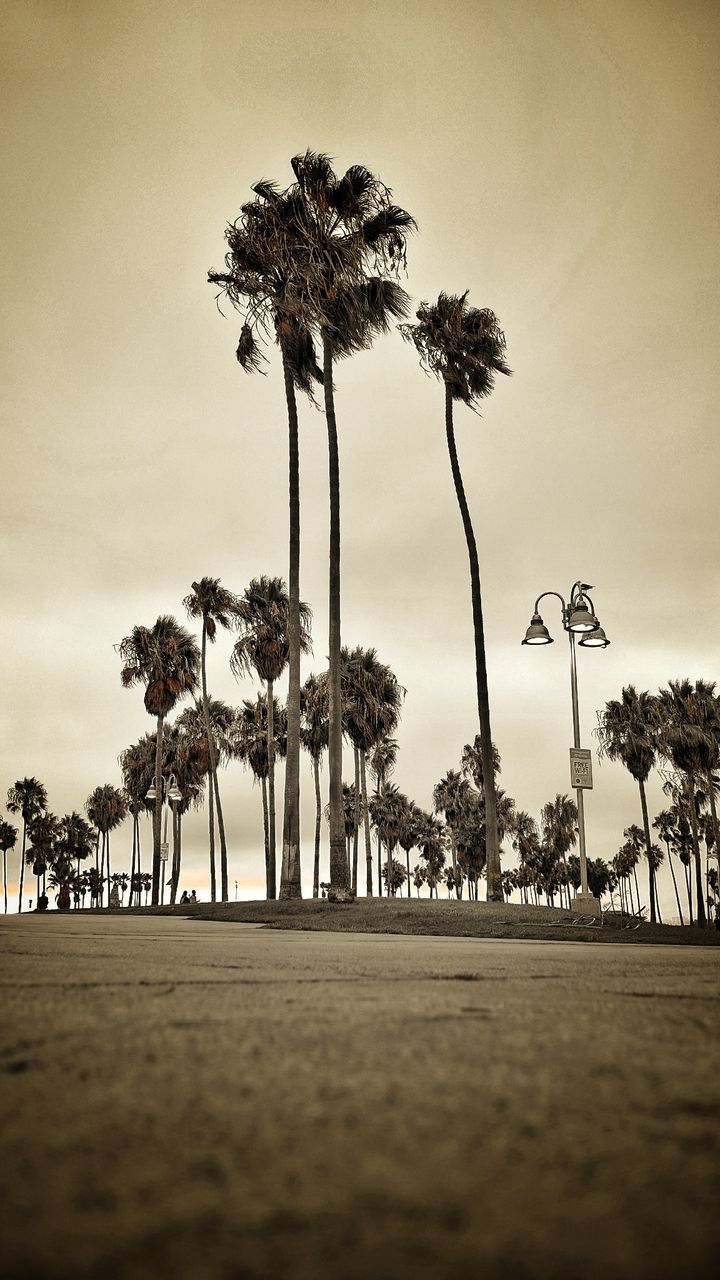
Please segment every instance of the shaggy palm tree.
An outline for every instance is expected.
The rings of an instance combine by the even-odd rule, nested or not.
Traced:
[[[253,189],[257,198],[243,207],[240,218],[225,231],[228,248],[224,272],[209,272],[209,282],[218,285],[244,318],[236,354],[241,367],[249,373],[259,369],[262,357],[257,339],[274,330],[282,361],[288,421],[289,499],[288,641],[288,753],[286,762],[283,831],[283,856],[280,897],[301,897],[299,781],[300,732],[300,662],[302,646],[302,623],[300,603],[300,511],[298,418],[296,390],[304,391],[313,399],[312,384],[323,380],[310,331],[298,320],[292,296],[291,278],[285,266],[287,240],[292,232],[297,205],[292,192],[280,193],[272,182],[259,182]]]
[[[273,689],[275,681],[280,678],[288,662],[289,652],[289,634],[288,621],[289,599],[283,579],[264,576],[252,580],[237,604],[236,619],[239,635],[232,652],[231,667],[236,677],[254,671],[267,687],[267,708],[269,843],[269,868],[268,897],[276,898],[275,789],[274,769],[275,761],[273,709],[274,703]],[[306,603],[300,601],[301,636],[300,645],[303,652],[310,652],[310,631],[311,609]],[[295,884],[300,887],[300,868],[298,859]]]
[[[578,809],[575,803],[565,795],[557,794],[554,800],[545,804],[541,811],[541,825],[543,842],[551,855],[552,861],[561,863],[566,873],[567,867],[567,855],[577,840]],[[568,884],[567,874],[559,880],[559,885]]]
[[[669,681],[669,688],[660,690],[658,697],[659,714],[658,751],[681,777],[684,801],[690,824],[696,876],[697,920],[699,926],[706,925],[706,918],[699,839],[696,795],[699,785],[711,777],[717,761],[718,742],[713,721],[713,714],[708,699],[708,689],[711,697],[714,689],[708,682],[683,680]]]
[[[47,793],[45,787],[35,777],[25,778],[17,781],[8,791],[7,808],[10,813],[21,815],[23,823],[23,830],[20,861],[18,899],[18,913],[22,912],[22,896],[26,856],[27,834],[28,824],[47,808]]]
[[[463,525],[469,558],[475,651],[477,701],[481,744],[482,779],[487,811],[487,865],[488,899],[502,901],[502,891],[499,835],[497,829],[495,789],[484,627],[478,551],[458,459],[454,432],[453,407],[457,400],[473,408],[493,390],[495,373],[511,373],[505,361],[505,338],[493,311],[469,307],[466,292],[458,297],[441,292],[435,304],[422,303],[416,314],[418,323],[400,326],[403,336],[414,344],[424,368],[438,377],[444,383],[446,436],[454,485]]]
[[[418,817],[418,829],[416,838],[424,865],[424,880],[428,886],[431,899],[434,895],[437,899],[437,887],[441,881],[445,864],[445,829],[441,820],[434,816],[420,810]]]
[[[268,723],[272,719],[273,729],[273,750],[275,758],[284,758],[287,742],[287,722],[286,713],[275,698],[269,715],[267,696],[259,693],[255,701],[245,699],[235,714],[235,721],[232,732],[234,757],[241,760],[251,769],[255,781],[260,782],[262,802],[266,883],[266,894],[268,898],[275,897],[275,877],[270,860],[268,791],[267,784],[269,773],[269,742]]]
[[[100,863],[101,895],[102,899],[102,885],[111,878],[110,849],[110,833],[124,821],[127,813],[127,803],[124,793],[110,784],[105,784],[96,788],[87,799],[85,808],[89,819],[101,836],[101,856]]]
[[[7,855],[8,851],[14,848],[16,843],[18,834],[17,829],[8,822],[4,820],[0,822],[0,849],[2,850],[3,862],[3,880],[4,902],[4,911],[7,915],[8,907],[7,878]]]
[[[681,927],[684,921],[672,854],[672,847],[676,839],[676,812],[669,808],[660,812],[653,820],[652,826],[658,833],[661,840],[665,843],[668,857],[668,862],[671,873]]]
[[[427,816],[415,802],[407,800],[401,818],[400,833],[398,839],[398,843],[405,853],[408,891],[408,897],[411,896],[410,852],[413,848],[418,847],[424,828]]]
[[[457,771],[450,769],[433,790],[433,804],[435,812],[443,814],[449,832],[454,883],[459,899],[462,895],[462,876],[458,874],[457,851],[457,834],[458,822],[470,790],[470,783]]]
[[[217,752],[209,721],[206,664],[207,642],[215,643],[218,626],[228,629],[233,625],[237,604],[237,597],[220,585],[219,579],[203,577],[199,582],[192,582],[192,592],[182,601],[190,618],[202,618],[201,657],[202,706],[209,750],[210,782],[208,790],[209,835],[212,900],[216,899],[215,870],[215,830],[213,798],[216,804],[220,844],[221,898],[223,902],[228,901],[228,874],[226,837],[217,774]]]
[[[36,815],[28,824],[28,833],[29,843],[26,853],[26,862],[32,867],[37,879],[37,896],[40,897],[42,879],[42,892],[45,892],[45,881],[48,870],[52,869],[57,852],[60,827],[58,818],[47,810]]]
[[[74,812],[64,815],[60,822],[60,829],[58,841],[58,847],[63,856],[75,864],[74,869],[76,877],[80,876],[80,863],[86,860],[92,856],[94,841],[92,828],[89,822],[79,814]]]
[[[658,700],[646,691],[638,693],[633,684],[623,688],[620,700],[610,700],[598,715],[598,725],[595,731],[599,741],[599,754],[611,760],[619,761],[627,768],[639,787],[646,856],[648,864],[651,922],[656,921],[656,908],[655,865],[650,853],[651,838],[645,785],[657,758]]]
[[[391,886],[393,880],[391,866],[393,853],[399,842],[403,820],[408,800],[395,784],[385,782],[369,801],[370,816],[386,850],[386,884]]]
[[[157,732],[154,782],[156,791],[153,830],[152,902],[155,906],[159,900],[161,865],[161,823],[163,799],[161,769],[164,720],[180,698],[196,692],[201,662],[201,655],[194,637],[172,617],[162,614],[151,629],[137,625],[118,647],[123,663],[120,680],[125,688],[145,684],[144,704],[147,712],[157,717]]]
[[[336,360],[371,346],[375,335],[388,331],[391,319],[401,318],[407,311],[407,297],[394,278],[405,265],[405,243],[414,219],[391,202],[391,193],[369,170],[355,164],[341,177],[336,175],[327,156],[309,151],[291,161],[296,181],[284,194],[286,205],[272,252],[286,281],[282,311],[299,330],[316,336],[322,345],[324,406],[328,432],[330,509],[329,638],[329,668],[330,878],[336,895],[348,888],[342,808],[342,731],[340,592],[340,501],[338,444],[333,378]]]
[[[151,813],[154,808],[154,803],[147,800],[147,793],[154,782],[157,745],[157,734],[145,734],[138,742],[125,749],[119,757],[128,810],[133,819],[133,843],[131,877],[131,904],[134,894],[136,899],[136,905],[140,905],[140,882],[134,878],[141,874],[141,841],[140,818],[143,813]],[[165,775],[166,749],[163,753],[162,771]]]
[[[322,810],[319,773],[322,753],[328,748],[328,718],[326,682],[312,673],[303,684],[301,692],[301,712],[302,716],[300,734],[301,743],[310,756],[312,763],[315,789],[316,811],[314,846],[313,881],[313,898],[319,897],[319,880],[320,848]]]
[[[512,844],[519,857],[521,875],[519,884],[527,903],[527,890],[534,880],[533,871],[537,864],[539,849],[539,834],[537,824],[530,814],[521,810],[516,810],[512,835]]]

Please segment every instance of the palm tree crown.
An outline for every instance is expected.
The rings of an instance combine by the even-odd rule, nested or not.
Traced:
[[[449,389],[452,398],[472,406],[492,392],[495,373],[511,374],[505,359],[505,338],[495,314],[489,309],[469,307],[467,291],[460,296],[440,292],[436,303],[422,302],[416,313],[417,322],[400,325],[402,336],[414,345],[424,368],[439,377]]]

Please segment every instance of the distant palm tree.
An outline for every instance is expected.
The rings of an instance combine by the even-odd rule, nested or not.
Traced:
[[[521,871],[526,873],[520,877],[520,887],[523,891],[525,902],[527,902],[527,891],[534,881],[534,872],[537,865],[539,850],[539,833],[537,824],[530,814],[525,811],[519,810],[515,814],[515,818],[512,836],[512,844],[519,857]]]
[[[147,801],[147,793],[154,781],[157,743],[157,734],[145,734],[139,741],[124,750],[119,757],[128,810],[133,819],[133,844],[131,874],[131,905],[135,895],[136,905],[140,905],[141,882],[135,879],[141,872],[141,840],[140,817],[145,813],[150,814],[154,808],[154,802]],[[164,775],[167,753],[164,748],[163,754],[162,771]]]
[[[26,850],[27,828],[30,821],[47,809],[47,793],[45,787],[35,777],[25,778],[17,781],[8,791],[7,808],[10,813],[21,815],[23,823],[23,831],[20,862],[18,900],[18,913],[22,912],[22,898]]]
[[[696,876],[697,922],[702,928],[706,923],[705,895],[703,888],[698,826],[696,793],[699,784],[711,776],[717,760],[718,743],[707,693],[715,688],[704,681],[693,683],[686,679],[669,682],[668,688],[660,690],[658,697],[659,714],[658,751],[681,777],[685,804],[690,824]]]
[[[464,530],[469,558],[475,651],[477,699],[481,744],[482,778],[487,814],[487,894],[489,900],[503,901],[500,856],[500,840],[497,829],[495,790],[484,627],[478,552],[458,459],[454,433],[453,404],[459,401],[473,408],[493,390],[495,373],[510,374],[505,358],[505,338],[493,311],[469,307],[466,293],[456,296],[441,292],[435,304],[422,303],[416,314],[417,324],[400,325],[403,336],[414,345],[426,370],[435,374],[444,384],[446,436],[455,490]]]
[[[322,346],[324,402],[328,433],[330,507],[329,639],[329,732],[330,876],[335,895],[348,889],[342,809],[342,731],[340,591],[340,495],[338,443],[332,370],[336,360],[370,346],[375,335],[387,331],[392,318],[401,318],[407,311],[407,296],[393,278],[405,264],[405,242],[414,220],[391,202],[389,190],[368,170],[356,164],[338,178],[327,156],[309,151],[291,160],[296,182],[286,194],[290,209],[274,250],[287,280],[283,309],[300,328],[318,337]]]
[[[211,781],[208,790],[209,832],[211,885],[211,900],[216,899],[215,868],[215,829],[213,807],[213,794],[216,802],[220,843],[221,881],[221,901],[228,901],[228,880],[227,849],[223,813],[220,798],[217,773],[217,754],[209,723],[206,660],[207,642],[214,643],[218,625],[228,630],[233,626],[238,597],[221,586],[218,578],[203,577],[199,582],[192,582],[192,592],[182,601],[190,618],[202,618],[201,661],[202,705],[209,748]]]
[[[422,834],[426,816],[416,803],[408,800],[402,814],[398,843],[405,853],[408,891],[408,898],[411,895],[410,851],[418,846]]]
[[[276,876],[275,806],[275,758],[273,713],[274,701],[273,688],[289,661],[289,632],[288,621],[289,599],[284,580],[263,575],[251,582],[237,603],[236,620],[239,636],[232,651],[231,668],[236,676],[254,671],[267,686],[267,702],[269,857],[268,897],[273,899],[277,897]],[[311,609],[306,603],[300,601],[300,619],[301,623],[300,646],[303,652],[310,652],[310,631]],[[298,862],[294,884],[300,886],[300,867]],[[285,896],[299,896],[294,890]]]
[[[32,867],[37,879],[37,896],[45,892],[45,883],[48,870],[53,868],[60,832],[59,818],[47,810],[36,815],[28,824],[29,845],[26,854],[26,861]]]
[[[319,773],[322,753],[328,748],[328,723],[327,690],[325,682],[311,673],[301,688],[301,709],[302,717],[300,733],[301,743],[310,756],[312,763],[315,788],[316,810],[313,875],[313,898],[319,897],[319,871],[322,810]]]
[[[190,787],[194,793],[176,807],[178,816],[185,814],[189,803],[195,804],[202,790],[204,775],[208,776],[208,800],[210,840],[210,861],[211,901],[215,901],[217,896],[214,842],[213,792],[217,798],[219,824],[221,832],[221,873],[224,864],[227,881],[227,855],[224,826],[217,784],[217,765],[224,765],[232,752],[231,742],[235,711],[221,700],[208,697],[205,704],[197,701],[184,709],[177,719],[175,726],[182,736],[174,740],[172,769],[181,790],[185,791]],[[180,746],[183,760],[178,760],[178,746]]]
[[[386,782],[369,800],[370,816],[386,850],[385,881],[394,895],[393,880],[391,866],[393,853],[399,842],[405,810],[408,802],[406,797],[395,784]]]
[[[393,737],[383,737],[372,750],[369,757],[369,769],[375,780],[375,796],[379,795],[389,775],[393,772],[398,752],[398,743]],[[378,831],[377,840],[377,860],[378,896],[382,896],[382,840]]]
[[[557,794],[554,800],[545,804],[541,811],[542,837],[555,862],[560,862],[566,872],[567,866],[567,855],[577,840],[578,809],[575,803],[565,795]],[[566,874],[558,883],[567,887],[568,883]],[[568,908],[570,906],[568,893]]]
[[[241,367],[249,373],[259,368],[262,356],[256,339],[273,329],[281,352],[288,419],[289,499],[288,644],[289,687],[288,692],[288,751],[285,775],[285,796],[283,830],[283,855],[280,897],[301,897],[299,781],[300,732],[300,661],[302,646],[302,622],[300,604],[300,515],[298,419],[296,390],[304,391],[313,399],[313,382],[323,382],[310,330],[298,320],[293,299],[292,277],[286,268],[284,253],[279,251],[293,233],[297,204],[292,192],[280,193],[272,182],[259,182],[253,188],[257,198],[243,207],[240,218],[225,231],[228,248],[224,272],[209,272],[209,282],[219,285],[244,318],[236,354]]]
[[[665,843],[668,857],[668,862],[671,872],[678,911],[681,926],[684,925],[684,921],[672,855],[672,846],[676,837],[676,813],[672,808],[660,812],[653,820],[652,826],[658,833],[661,840]]]
[[[649,890],[651,921],[655,922],[657,898],[655,879],[654,861],[650,855],[651,838],[645,786],[656,759],[659,708],[657,698],[646,691],[639,693],[632,684],[623,688],[620,700],[610,700],[598,715],[598,724],[595,732],[599,741],[599,754],[611,760],[620,761],[628,770],[637,783],[639,788],[646,856],[649,870]]]
[[[431,898],[437,896],[437,888],[442,879],[445,862],[445,844],[446,836],[445,827],[439,818],[419,810],[416,838],[424,865],[424,880],[428,886]]]
[[[93,852],[94,839],[92,827],[81,815],[74,812],[64,815],[60,822],[60,828],[58,842],[58,849],[71,863],[75,863],[75,876],[80,876],[80,863],[91,857]]]
[[[89,819],[101,836],[100,878],[101,882],[100,893],[102,902],[103,884],[111,879],[110,848],[110,832],[123,823],[127,813],[127,802],[124,793],[110,784],[105,784],[96,788],[87,799],[85,808]]]
[[[7,915],[8,907],[7,876],[7,855],[8,851],[14,848],[17,840],[18,830],[8,822],[4,820],[0,822],[0,847],[3,857],[3,880],[4,902],[4,911]]]
[[[233,755],[251,768],[255,781],[260,781],[263,816],[266,890],[267,898],[274,897],[274,876],[271,880],[269,830],[269,815],[267,783],[269,772],[268,720],[272,717],[273,731],[273,751],[276,758],[284,757],[287,746],[287,725],[286,712],[274,698],[270,717],[269,717],[267,696],[259,693],[255,701],[245,700],[236,712],[233,733]],[[269,893],[272,884],[273,894]]]
[[[154,782],[156,790],[153,831],[153,906],[159,902],[161,864],[161,824],[163,799],[161,771],[163,728],[165,718],[181,698],[196,691],[201,663],[201,655],[194,637],[173,618],[162,614],[151,629],[137,625],[118,647],[123,663],[121,680],[124,687],[131,687],[139,683],[146,685],[144,699],[146,711],[157,718],[157,740]]]

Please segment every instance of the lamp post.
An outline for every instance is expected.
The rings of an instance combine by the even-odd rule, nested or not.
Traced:
[[[588,884],[584,810],[584,790],[592,787],[592,772],[590,752],[582,749],[580,743],[575,636],[580,635],[579,646],[587,648],[606,648],[610,643],[598,621],[592,600],[587,593],[594,588],[578,580],[572,587],[569,604],[555,591],[543,592],[536,601],[532,618],[523,641],[523,645],[545,645],[554,643],[538,611],[541,600],[547,596],[555,596],[561,603],[563,628],[567,632],[570,646],[571,688],[574,746],[570,753],[571,773],[571,784],[576,791],[577,800],[581,887],[574,900],[574,909],[585,915],[601,915],[600,902],[590,893]]]
[[[168,862],[169,846],[167,837],[168,831],[168,815],[171,804],[183,799],[182,793],[178,787],[173,773],[166,779],[161,775],[162,799],[164,807],[164,821],[163,836],[160,848],[160,862]],[[158,797],[154,781],[146,792],[146,800],[153,801]],[[165,874],[163,870],[160,875],[160,905],[163,905]]]

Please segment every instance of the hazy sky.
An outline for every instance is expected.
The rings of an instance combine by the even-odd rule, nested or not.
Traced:
[[[224,260],[223,232],[261,176],[290,181],[289,158],[309,146],[376,171],[417,219],[406,285],[415,301],[469,288],[471,303],[495,309],[506,332],[512,379],[503,379],[479,417],[459,407],[455,433],[481,555],[493,729],[503,760],[501,784],[530,813],[568,786],[572,733],[567,644],[552,600],[544,616],[558,643],[540,650],[519,647],[537,594],[587,580],[612,647],[578,654],[582,734],[589,747],[597,709],[629,682],[653,690],[672,677],[716,678],[718,627],[717,450],[718,356],[718,6],[715,0],[376,0],[156,0],[4,0],[2,44],[3,182],[7,197],[3,234],[3,690],[0,793],[25,773],[42,778],[55,813],[81,808],[95,785],[120,781],[117,754],[153,726],[138,692],[121,689],[116,644],[133,628],[167,612],[186,622],[181,602],[193,579],[210,574],[238,592],[258,573],[287,576],[287,442],[282,380],[274,352],[267,377],[246,377],[234,360],[238,319],[218,313],[205,274]],[[413,352],[395,333],[336,370],[342,500],[344,643],[374,646],[407,688],[395,781],[421,805],[477,730],[467,557],[444,440],[442,387],[421,373]],[[322,414],[301,404],[302,595],[314,608],[314,653],[303,672],[325,668],[327,647],[327,437]],[[259,791],[237,763],[223,776],[233,880],[251,897],[263,887]],[[586,804],[589,855],[613,856],[627,824],[641,820],[636,786],[619,765],[602,764]],[[207,884],[205,814],[186,820],[184,884],[202,891]],[[228,673],[229,640],[222,636],[208,657],[211,691],[235,704],[256,690]],[[309,762],[303,761],[304,884],[310,887],[313,801]],[[115,838],[114,866],[129,862],[130,827]],[[651,814],[665,805],[658,781],[652,781]]]

